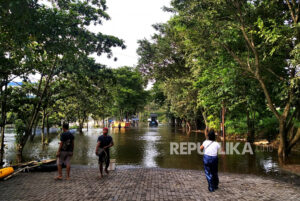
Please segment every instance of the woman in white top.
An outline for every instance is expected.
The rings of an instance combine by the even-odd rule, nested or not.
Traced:
[[[208,134],[208,140],[204,141],[200,148],[202,151],[204,148],[204,154],[203,158],[205,174],[208,182],[208,189],[211,193],[212,192],[217,189],[218,189],[219,180],[218,175],[218,158],[217,154],[220,147],[219,143],[214,140],[216,140],[215,133],[212,129]]]

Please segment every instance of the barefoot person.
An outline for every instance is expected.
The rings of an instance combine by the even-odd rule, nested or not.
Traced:
[[[65,123],[63,125],[63,132],[60,136],[60,141],[61,141],[56,155],[58,159],[57,162],[58,172],[58,176],[54,178],[61,181],[62,177],[62,164],[64,164],[66,165],[67,175],[66,180],[70,179],[70,162],[72,155],[73,157],[74,142],[74,138],[73,134],[69,132],[69,125]]]
[[[211,193],[212,192],[217,189],[218,189],[219,180],[218,175],[218,158],[217,154],[220,147],[219,143],[215,142],[216,136],[215,138],[215,133],[212,129],[208,134],[208,140],[204,141],[200,148],[202,151],[204,148],[204,154],[203,158],[205,174],[208,182],[208,189]]]
[[[103,176],[103,164],[105,161],[105,171],[108,175],[108,169],[110,161],[110,155],[109,148],[113,146],[114,145],[112,137],[108,135],[108,128],[106,127],[104,128],[103,129],[103,135],[99,136],[97,142],[96,150],[95,152],[98,157],[99,155],[99,162],[100,178],[104,177]]]

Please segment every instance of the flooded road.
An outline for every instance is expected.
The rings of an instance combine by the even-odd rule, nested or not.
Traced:
[[[161,126],[157,128],[150,128],[146,127],[123,129],[110,129],[109,133],[113,138],[115,145],[111,149],[111,158],[116,160],[118,167],[156,167],[167,168],[190,169],[203,170],[202,155],[197,154],[197,151],[192,151],[190,155],[170,155],[170,142],[203,142],[205,138],[203,133],[191,133],[189,136],[181,131],[177,131],[167,126]],[[269,174],[274,175],[281,174],[277,156],[277,151],[270,148],[252,147],[253,151],[253,155],[248,153],[244,155],[219,155],[219,171],[225,172],[264,175]],[[83,135],[75,133],[75,148],[72,163],[77,164],[93,166],[97,166],[97,158],[94,153],[98,137],[102,130],[97,128],[84,131]],[[52,133],[49,145],[45,147],[41,146],[39,137],[37,137],[33,143],[28,143],[24,150],[24,158],[25,160],[54,158],[58,147],[59,139],[59,135]],[[6,151],[6,163],[13,163],[16,159],[16,154],[14,150],[14,139],[12,130],[8,130],[6,137],[6,144],[8,145]],[[300,155],[292,155],[290,163],[295,164],[300,164]],[[242,142],[238,147],[238,151],[242,152],[244,145]]]

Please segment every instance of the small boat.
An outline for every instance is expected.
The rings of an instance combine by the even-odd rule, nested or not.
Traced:
[[[53,171],[57,170],[56,164],[56,159],[49,159],[51,160],[34,161],[18,164],[12,167],[8,167],[6,168],[0,169],[0,179],[2,179],[7,180],[21,172],[41,171]],[[15,171],[14,172],[14,167],[17,170]]]
[[[27,162],[25,163],[21,163],[13,166],[13,168],[18,169],[26,168],[23,170],[29,172],[35,171],[46,172],[51,171],[55,171],[57,170],[56,159],[48,159],[50,160],[34,161]]]
[[[56,161],[57,160],[54,159],[50,160],[42,161],[39,166],[37,166],[30,171],[46,172],[55,171],[57,170],[57,166]]]
[[[14,169],[11,167],[8,167],[0,169],[0,179],[1,179],[10,175],[14,172]]]

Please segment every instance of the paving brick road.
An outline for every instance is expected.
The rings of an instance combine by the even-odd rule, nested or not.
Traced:
[[[72,180],[68,181],[56,181],[53,179],[57,172],[37,173],[22,173],[7,181],[0,181],[0,200],[6,201],[29,200],[27,201],[44,200],[105,200],[184,200],[188,201],[195,200],[254,200],[285,200],[300,201],[300,187],[294,185],[257,176],[220,173],[220,189],[213,193],[208,192],[207,188],[207,184],[203,171],[150,168],[119,169],[106,176],[101,181],[96,178],[98,170],[94,168],[75,166],[71,171]]]

